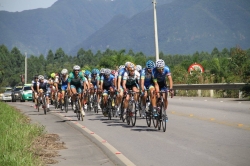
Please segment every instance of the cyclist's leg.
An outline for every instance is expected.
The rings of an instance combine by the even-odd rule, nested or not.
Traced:
[[[76,87],[74,85],[70,85],[70,89],[71,99],[73,103],[73,109],[75,112],[75,101],[76,97],[75,96],[77,93]]]
[[[49,102],[50,91],[48,89],[47,92],[45,94],[47,106],[45,107],[47,107],[47,111],[50,111],[49,106],[50,105]]]
[[[85,112],[83,108],[84,104],[83,90],[83,87],[79,87],[77,88],[77,92],[79,95],[79,99],[81,102],[81,112],[83,116],[85,116]]]

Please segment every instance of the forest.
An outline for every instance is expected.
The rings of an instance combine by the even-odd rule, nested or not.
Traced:
[[[191,55],[167,55],[162,52],[159,53],[159,58],[164,60],[167,66],[169,66],[173,78],[174,84],[193,84],[216,83],[250,83],[250,49],[244,50],[237,46],[229,49],[225,48],[220,51],[215,47],[210,53],[206,52],[198,52],[198,51]],[[50,49],[46,55],[40,54],[39,56],[33,55],[27,55],[27,76],[28,74],[27,82],[30,83],[35,75],[42,75],[49,77],[52,72],[60,72],[64,67],[70,71],[74,65],[79,65],[82,69],[89,70],[96,68],[107,68],[114,69],[128,61],[144,66],[149,59],[155,61],[155,56],[146,55],[142,52],[138,52],[136,53],[131,50],[126,51],[125,49],[119,50],[114,50],[106,49],[104,52],[98,51],[94,53],[90,50],[79,49],[79,50],[75,56],[65,54],[62,48],[59,48],[54,52]],[[25,69],[25,59],[26,53],[22,53],[16,46],[10,50],[4,45],[0,45],[0,86],[13,86],[22,84],[21,80],[21,76],[24,75]],[[204,69],[204,72],[196,71],[191,74],[188,71],[189,66],[194,63],[198,63],[202,65]],[[250,92],[250,87],[247,86],[242,89],[245,96],[249,96]],[[229,97],[234,97],[239,92],[228,91],[227,93]],[[217,93],[222,96],[226,91],[222,91]]]

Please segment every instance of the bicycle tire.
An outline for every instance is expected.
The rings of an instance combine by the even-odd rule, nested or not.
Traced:
[[[68,100],[68,96],[66,94],[64,97],[64,107],[66,114],[68,111],[68,103],[69,105]]]
[[[129,116],[130,116],[131,124],[133,126],[135,126],[136,122],[136,118],[137,110],[135,109],[136,107],[136,105],[134,101],[132,101],[131,105],[132,103],[132,105]]]
[[[151,115],[148,111],[146,114],[146,122],[148,127],[152,126],[151,125]]]
[[[166,115],[166,111],[164,110],[162,110],[162,119],[161,117],[162,121],[162,129],[164,133],[166,130],[166,120],[167,122],[166,118],[167,116]]]
[[[82,107],[81,105],[81,101],[79,99],[78,101],[79,109],[81,121],[83,121],[84,117],[84,116],[81,111]]]
[[[76,102],[75,103],[75,108],[77,119],[80,120],[80,112],[79,105],[78,101]]]
[[[154,128],[157,128],[158,126],[158,115],[156,118],[153,114],[152,116],[152,119]]]
[[[107,105],[108,119],[111,120],[111,113],[112,109],[111,111],[112,107],[111,103],[112,105],[111,100],[109,97]]]
[[[120,116],[120,121],[121,119],[124,123],[125,121],[125,119],[123,115],[124,113],[124,108],[123,107],[124,97],[121,102],[121,108],[120,106],[121,111]]]
[[[45,116],[47,112],[47,107],[46,98],[47,97],[43,96],[43,106]]]
[[[98,108],[97,97],[95,93],[93,97],[93,102],[94,112],[97,113],[98,113]]]

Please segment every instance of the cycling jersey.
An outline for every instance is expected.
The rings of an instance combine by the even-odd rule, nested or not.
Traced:
[[[93,84],[94,88],[97,88],[97,82],[100,81],[100,77],[97,75],[95,78],[92,74],[89,78],[90,82]]]
[[[33,88],[36,93],[37,91],[37,83],[39,82],[35,82],[33,79],[32,81],[32,85],[31,85]]]
[[[171,76],[170,70],[168,66],[166,66],[163,68],[163,72],[162,74],[156,69],[158,68],[154,68],[153,71],[153,81],[158,83],[160,88],[160,90],[166,90],[167,88],[166,79],[170,74]]]
[[[126,80],[126,87],[128,88],[132,88],[134,86],[138,87],[138,83],[140,78],[140,73],[139,72],[135,70],[135,72],[133,76],[131,74],[130,76],[128,72],[126,72],[124,73],[123,80]]]
[[[60,85],[62,91],[65,91],[67,89],[68,83],[68,76],[67,74],[65,78],[61,77],[59,85]]]
[[[39,89],[43,89],[44,92],[46,92],[50,89],[49,88],[48,80],[43,79],[45,80],[42,82],[41,81],[37,82],[37,84],[39,87]]]
[[[101,77],[100,81],[103,82],[103,89],[107,89],[112,86],[114,86],[113,82],[114,78],[114,76],[110,74],[110,76],[108,78],[104,76]]]
[[[144,79],[144,85],[147,89],[151,86],[153,85],[153,79],[152,72],[150,72],[152,73],[148,72],[147,68],[143,68],[141,71],[141,74],[140,72],[141,79]]]
[[[69,81],[70,85],[73,85],[77,87],[81,87],[83,82],[87,81],[86,80],[86,79],[83,74],[82,72],[79,72],[77,76],[74,76],[76,75],[72,72],[71,72],[68,77],[68,83]]]

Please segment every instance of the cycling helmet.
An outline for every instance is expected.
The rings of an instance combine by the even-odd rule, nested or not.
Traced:
[[[80,66],[76,65],[73,67],[73,70],[80,70]]]
[[[116,71],[114,70],[112,70],[111,73],[113,75],[115,75]]]
[[[100,73],[99,69],[96,69],[98,75],[99,73],[100,75]]]
[[[44,80],[44,76],[40,75],[39,80]]]
[[[125,67],[129,67],[127,66],[132,62],[126,62],[125,65]]]
[[[51,78],[53,78],[57,75],[55,73],[51,73],[50,77],[51,75]]]
[[[106,75],[110,75],[111,74],[111,70],[109,69],[105,69],[104,74]]]
[[[136,65],[136,69],[138,72],[142,70],[142,66],[140,65]]]
[[[42,77],[44,79],[43,75],[39,75],[38,77],[39,81]]]
[[[100,72],[102,75],[105,71],[105,68],[101,68]]]
[[[125,68],[125,66],[124,65],[120,65],[119,68],[119,70],[123,68]]]
[[[88,70],[87,71],[86,69],[84,74],[87,76],[88,76],[92,73]]]
[[[156,61],[156,66],[157,68],[161,68],[165,67],[165,63],[164,60],[160,59]]]
[[[62,74],[66,75],[68,72],[68,70],[67,69],[63,69],[61,72],[61,74]]]
[[[151,68],[151,69],[155,67],[155,63],[151,60],[148,60],[146,63],[146,68]]]
[[[96,74],[98,74],[98,70],[97,69],[93,69],[91,73],[95,75]]]

